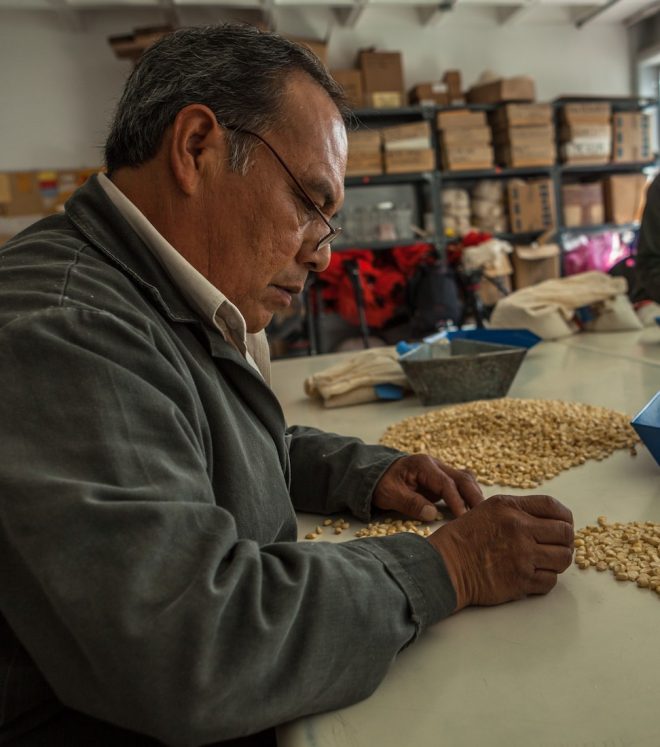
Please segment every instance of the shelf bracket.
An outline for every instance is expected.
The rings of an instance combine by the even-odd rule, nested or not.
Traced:
[[[430,26],[435,25],[445,18],[449,12],[453,10],[456,4],[457,0],[447,0],[433,5],[422,5],[417,7],[418,18],[423,26]]]
[[[497,20],[499,25],[505,25],[511,23],[517,23],[526,15],[527,11],[533,7],[538,6],[540,0],[526,0],[526,1],[517,5],[509,6],[502,6],[497,9],[496,14]]]
[[[354,0],[352,7],[334,7],[334,14],[341,26],[347,28],[355,28],[365,9],[368,3],[368,0]]]
[[[591,22],[603,13],[619,3],[622,0],[607,0],[607,2],[593,8],[589,11],[575,20],[575,26],[579,29]]]

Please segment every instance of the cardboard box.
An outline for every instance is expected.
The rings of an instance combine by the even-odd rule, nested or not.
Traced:
[[[467,91],[467,100],[471,103],[494,103],[510,101],[518,101],[527,102],[534,101],[536,95],[534,79],[527,76],[518,76],[510,78],[505,78],[474,86]]]
[[[494,130],[494,141],[496,144],[517,146],[530,145],[548,145],[554,147],[554,128],[552,124],[541,124],[543,125],[515,126]]]
[[[431,135],[430,124],[425,121],[420,121],[397,126],[385,127],[381,129],[384,146],[386,150],[410,150],[422,148],[431,148]]]
[[[555,225],[555,202],[553,181],[549,178],[538,178],[529,180],[515,179],[509,180],[507,184],[507,196],[509,219],[512,232],[517,233],[552,229]]]
[[[380,150],[374,151],[360,151],[352,152],[349,150],[346,169],[346,176],[352,176],[375,175],[383,173],[383,159]]]
[[[286,36],[290,40],[305,47],[315,54],[324,65],[327,66],[328,52],[328,45],[326,41],[294,36]]]
[[[608,163],[611,144],[609,140],[587,142],[579,141],[564,143],[560,146],[560,156],[563,163],[569,164],[595,165]]]
[[[374,108],[399,108],[403,106],[404,101],[402,93],[398,92],[388,92],[376,92],[364,94],[366,106]]]
[[[492,147],[486,145],[476,146],[441,146],[441,152],[443,168],[451,171],[489,169],[494,168],[493,151]]]
[[[408,93],[409,103],[413,105],[445,105],[449,104],[449,96],[447,90],[447,86],[441,82],[428,82],[415,85]]]
[[[358,65],[362,75],[362,87],[365,98],[365,103],[369,106],[400,106],[404,99],[404,85],[402,57],[400,52],[389,52],[370,50],[361,50],[358,55]],[[382,93],[391,93],[398,94],[398,104],[383,103]]]
[[[490,146],[492,139],[492,134],[490,128],[486,127],[470,127],[472,128],[458,129],[453,128],[440,131],[440,140],[442,145],[447,148],[452,148],[456,146]]]
[[[390,150],[386,151],[384,156],[385,168],[385,172],[390,174],[395,173],[422,172],[436,169],[435,149],[430,148],[425,149],[403,150]]]
[[[24,172],[9,172],[0,174],[0,216],[8,217],[15,216],[45,214],[46,210],[42,199],[37,172],[31,171]]]
[[[379,174],[383,172],[383,160],[381,150],[382,137],[380,130],[363,129],[353,132],[348,132],[348,155],[346,171],[347,176]]]
[[[493,278],[502,286],[506,293],[502,293],[495,284],[484,278],[481,279],[477,292],[483,304],[487,306],[493,306],[502,298],[510,292],[512,288],[511,279],[513,268],[507,254],[500,254],[495,261],[484,265],[483,274],[487,278]]]
[[[553,110],[550,104],[537,103],[523,104],[514,104],[506,104],[498,108],[492,115],[492,122],[497,128],[543,125],[553,124]]]
[[[108,37],[108,41],[116,57],[120,59],[128,59],[135,62],[148,47],[167,34],[173,31],[175,27],[168,25],[150,27],[136,28],[133,33],[127,34],[115,35]]]
[[[551,142],[543,142],[539,143],[529,142],[518,144],[511,144],[498,146],[495,151],[497,163],[510,168],[520,168],[536,166],[549,166],[554,164],[555,160],[555,145]]]
[[[443,74],[442,82],[446,85],[448,96],[450,102],[461,100],[463,99],[462,86],[462,78],[459,70],[448,70]]]
[[[594,183],[562,185],[562,196],[564,224],[568,227],[574,227],[596,225],[604,222],[603,181],[598,181]]]
[[[515,246],[512,255],[512,260],[514,271],[514,283],[516,290],[548,280],[560,277],[560,247],[556,244],[550,243],[548,244],[534,244],[526,246]]]
[[[561,142],[587,142],[607,140],[611,140],[612,134],[612,130],[610,122],[597,123],[562,123],[559,129],[559,138]]]
[[[584,102],[563,105],[560,110],[560,115],[561,121],[567,124],[588,124],[609,123],[611,116],[611,104],[602,102]]]
[[[649,127],[649,118],[640,112],[616,112],[612,119],[612,162],[625,162],[648,161],[652,158]]]
[[[648,180],[644,174],[619,174],[606,177],[604,185],[605,192],[605,212],[607,221],[618,224],[628,223],[641,220],[641,216],[643,211]]]
[[[489,126],[488,125],[485,111],[474,111],[462,108],[460,109],[447,110],[438,112],[436,118],[437,128],[441,130],[476,128]]]
[[[382,140],[381,130],[374,130],[366,128],[347,132],[348,150],[349,154],[357,150],[369,150],[375,152],[380,152]]]
[[[330,71],[334,79],[343,89],[347,100],[350,106],[357,108],[363,106],[362,76],[361,71],[357,69],[343,69]]]

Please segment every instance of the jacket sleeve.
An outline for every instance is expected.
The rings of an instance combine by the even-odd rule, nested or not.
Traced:
[[[368,521],[371,515],[371,499],[374,488],[381,476],[395,460],[402,457],[404,453],[388,447],[364,444],[360,439],[325,432],[309,427],[295,426],[287,429],[291,438],[290,447],[291,469],[291,498],[296,509],[310,512],[333,513],[348,509],[361,520]]]
[[[282,542],[262,545],[239,535],[231,515],[216,503],[210,480],[203,421],[191,417],[194,388],[173,355],[166,355],[149,334],[103,312],[58,307],[8,324],[0,332],[0,429],[3,466],[0,476],[0,607],[3,615],[64,705],[173,745],[201,745],[250,733],[310,713],[346,706],[369,695],[381,681],[394,657],[426,627],[454,611],[455,595],[441,558],[421,536],[405,535],[335,544]]]
[[[636,261],[638,282],[645,292],[645,296],[660,304],[660,176],[657,176],[649,188],[641,225]]]

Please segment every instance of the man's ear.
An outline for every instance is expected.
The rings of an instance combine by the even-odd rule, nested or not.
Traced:
[[[215,172],[224,158],[224,152],[227,146],[226,133],[218,124],[214,114],[208,107],[202,104],[190,104],[179,111],[172,126],[169,147],[172,172],[179,187],[185,194],[192,195],[199,187],[205,172],[212,168]]]

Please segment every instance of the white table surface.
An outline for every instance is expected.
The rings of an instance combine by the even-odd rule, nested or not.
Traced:
[[[660,325],[653,325],[638,331],[617,333],[583,333],[564,338],[559,342],[569,345],[600,351],[606,354],[619,356],[630,357],[650,363],[660,364]]]
[[[435,625],[414,644],[400,654],[382,684],[370,698],[351,707],[298,720],[278,729],[279,747],[484,747],[636,747],[660,745],[660,595],[617,580],[608,572],[582,571],[572,564],[549,595],[490,608],[469,608]],[[563,342],[544,342],[529,351],[508,394],[512,397],[562,399],[610,407],[634,416],[660,388],[660,356],[634,333],[580,335]],[[660,520],[660,468],[642,445],[636,458],[621,450],[602,462],[591,462],[563,473],[537,489],[561,500],[572,509],[577,527],[595,523],[597,515],[607,515],[611,521]],[[327,409],[303,395],[303,378],[332,364],[339,356],[320,356],[274,362],[273,385],[290,423],[308,424],[376,442],[388,424],[428,410],[412,396],[393,403],[373,403],[347,408]],[[317,516],[299,515],[300,536],[318,523]],[[326,532],[328,541],[349,540],[361,523],[350,517],[351,528],[338,538]],[[525,490],[486,488],[486,496],[501,492],[524,494]]]

